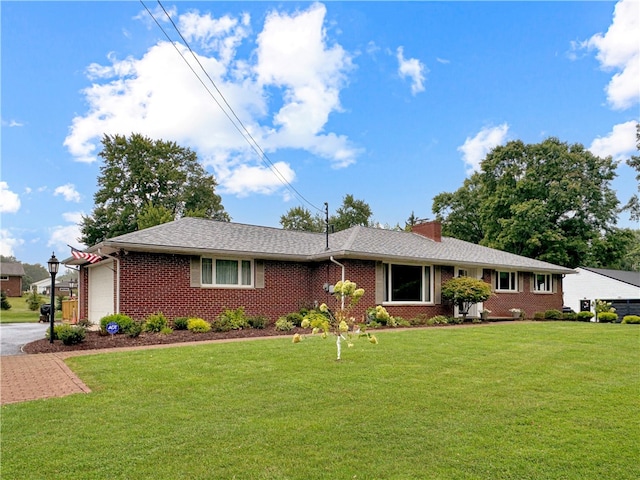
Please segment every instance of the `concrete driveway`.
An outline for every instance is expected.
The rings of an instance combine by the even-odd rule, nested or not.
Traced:
[[[0,356],[24,354],[21,350],[22,346],[33,341],[45,338],[45,334],[50,324],[40,323],[8,323],[6,324],[0,324]]]

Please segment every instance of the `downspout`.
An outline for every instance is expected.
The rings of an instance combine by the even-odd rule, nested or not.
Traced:
[[[333,256],[330,256],[330,261],[337,265],[341,267],[342,271],[341,279],[344,284],[345,278],[345,266],[337,261],[335,260]],[[344,310],[344,294],[342,294],[341,297],[341,309]]]
[[[120,262],[119,258],[111,256],[107,254],[102,254],[100,247],[98,250],[98,254],[105,257],[109,258],[115,261],[116,265],[116,304],[115,313],[120,313]]]

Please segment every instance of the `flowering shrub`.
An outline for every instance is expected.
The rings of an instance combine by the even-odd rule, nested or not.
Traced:
[[[300,323],[302,328],[312,328],[312,334],[319,334],[325,339],[331,334],[336,335],[337,360],[341,360],[341,347],[342,341],[346,341],[348,347],[352,347],[354,338],[365,337],[373,344],[378,344],[376,336],[363,332],[350,313],[353,308],[365,294],[364,289],[360,288],[353,282],[346,280],[344,282],[340,281],[333,286],[333,296],[336,302],[336,308],[334,312],[324,303],[319,306],[318,310],[309,312]],[[297,333],[293,338],[293,343],[299,343],[303,337]]]
[[[383,325],[391,327],[395,327],[397,324],[396,319],[390,315],[384,307],[380,305],[375,306],[367,309],[367,317],[368,321],[371,326]]]

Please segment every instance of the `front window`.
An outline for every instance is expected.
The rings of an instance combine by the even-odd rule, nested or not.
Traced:
[[[497,291],[508,291],[512,292],[518,290],[517,279],[517,272],[503,271],[498,271],[496,272],[494,289]]]
[[[431,270],[431,266],[386,264],[384,266],[385,302],[425,303],[430,303],[432,296],[432,287]]]
[[[548,293],[552,292],[552,274],[539,274],[537,273],[533,275],[534,283],[534,292],[544,293]]]
[[[252,261],[248,260],[224,259],[201,258],[201,282],[203,285],[222,286],[231,286],[248,287],[252,286]]]

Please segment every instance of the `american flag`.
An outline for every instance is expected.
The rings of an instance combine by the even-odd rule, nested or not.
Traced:
[[[80,251],[72,247],[71,248],[71,254],[73,258],[80,259],[84,259],[93,264],[102,261],[102,256],[96,254]]]

